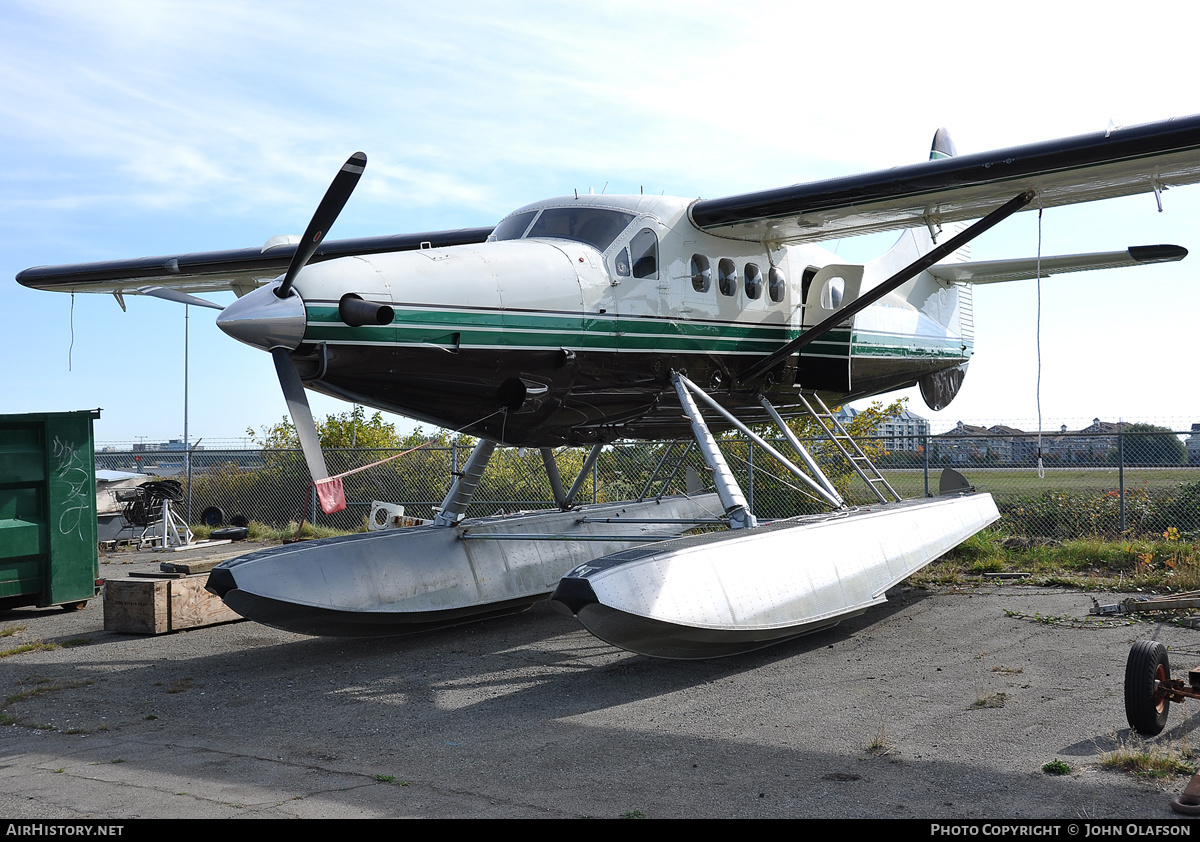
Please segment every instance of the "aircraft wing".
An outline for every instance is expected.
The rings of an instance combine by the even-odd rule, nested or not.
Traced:
[[[1040,267],[1038,257],[987,261],[971,261],[935,264],[927,271],[942,281],[980,284],[1032,279],[1040,275],[1044,277],[1073,272],[1125,267],[1182,260],[1188,253],[1187,249],[1176,245],[1152,245],[1148,246],[1133,246],[1123,251],[1040,257]]]
[[[814,242],[887,230],[976,219],[1028,189],[1038,194],[1028,208],[1048,207],[1155,191],[1200,181],[1200,115],[1185,117],[970,155],[951,157],[866,174],[835,178],[764,191],[694,202],[689,212],[694,225],[714,235],[749,241]]]
[[[296,243],[275,237],[263,247],[55,266],[40,266],[24,270],[17,275],[16,280],[27,287],[52,291],[134,293],[140,289],[156,285],[187,293],[233,290],[240,295],[266,283],[285,272],[297,248]],[[493,229],[488,227],[330,241],[321,244],[309,262],[373,253],[416,250],[422,247],[439,247],[484,242]]]

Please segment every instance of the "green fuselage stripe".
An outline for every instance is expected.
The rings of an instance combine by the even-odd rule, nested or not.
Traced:
[[[545,349],[552,348],[592,349],[603,351],[673,351],[711,353],[767,354],[800,334],[791,326],[628,317],[558,314],[536,314],[522,311],[415,309],[396,308],[394,322],[387,326],[350,327],[341,321],[336,307],[309,305],[305,341],[370,345],[457,345],[463,348]],[[868,357],[964,358],[963,341],[956,337],[917,336],[855,331],[853,338],[854,355]],[[847,357],[851,342],[849,330],[833,330],[807,347],[806,355]]]

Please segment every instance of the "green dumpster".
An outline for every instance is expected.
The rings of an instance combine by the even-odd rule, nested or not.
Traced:
[[[93,422],[100,415],[99,409],[73,412],[0,415],[0,610],[27,605],[80,608],[97,594],[98,561]]]

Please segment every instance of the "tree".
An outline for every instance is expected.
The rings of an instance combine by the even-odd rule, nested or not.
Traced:
[[[1181,465],[1187,463],[1187,452],[1184,443],[1168,428],[1138,422],[1125,428],[1123,438],[1124,459],[1126,464],[1158,466],[1167,465]]]
[[[419,428],[407,437],[400,437],[393,423],[385,421],[380,412],[376,411],[367,419],[364,407],[356,404],[351,411],[328,415],[315,423],[322,449],[364,448],[403,448],[413,439],[417,445],[426,441],[430,438]],[[257,433],[250,427],[247,432],[253,442],[264,450],[293,449],[299,448],[299,440],[293,423],[285,416],[276,424],[263,428]]]
[[[880,401],[875,401],[866,409],[860,411],[845,425],[847,432],[857,440],[862,448],[870,455],[882,453],[882,444],[877,438],[879,428],[885,423],[902,415],[907,408],[907,398],[899,398],[886,406]],[[806,413],[789,420],[788,425],[800,440],[818,439],[824,436],[817,423]],[[831,410],[836,413],[840,407],[836,407]]]

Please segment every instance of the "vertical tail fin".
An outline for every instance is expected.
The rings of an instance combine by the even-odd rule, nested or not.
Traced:
[[[932,410],[941,410],[952,401],[961,386],[974,343],[972,286],[967,283],[949,283],[940,281],[926,270],[896,291],[919,316],[922,334],[960,340],[963,352],[959,360],[945,359],[946,368],[926,374],[918,380],[924,401]],[[952,236],[966,227],[968,222],[947,223],[944,232],[935,203],[928,208],[924,224],[905,230],[892,248],[882,256],[864,267],[863,288],[868,289],[930,251],[939,240]],[[957,150],[947,128],[939,128],[934,135],[929,158],[935,160],[957,156]],[[946,262],[970,259],[970,246],[968,242],[946,258]]]
[[[945,158],[957,156],[956,148],[947,128],[942,127],[935,132],[929,156],[930,161]]]

